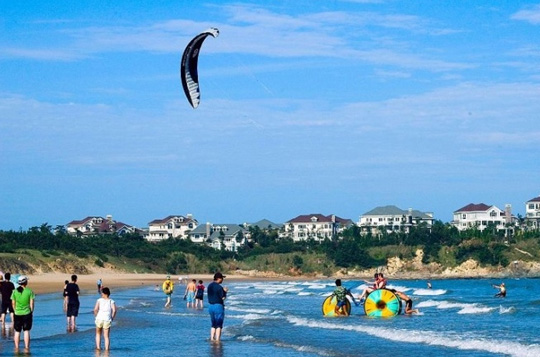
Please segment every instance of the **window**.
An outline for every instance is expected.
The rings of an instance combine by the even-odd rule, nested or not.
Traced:
[[[462,214],[462,219],[466,219],[466,214]]]

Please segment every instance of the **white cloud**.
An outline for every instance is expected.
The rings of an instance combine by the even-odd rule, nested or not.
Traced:
[[[517,12],[511,16],[511,19],[525,21],[535,25],[540,24],[540,5],[538,5],[526,10],[521,10]]]

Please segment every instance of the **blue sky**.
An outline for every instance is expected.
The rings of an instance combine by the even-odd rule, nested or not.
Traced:
[[[6,0],[0,6],[0,229],[26,229],[46,222],[54,226],[87,216],[112,214],[115,220],[143,227],[151,220],[173,214],[193,214],[200,222],[231,223],[251,222],[266,218],[278,223],[308,213],[334,214],[357,221],[360,215],[377,206],[392,205],[432,212],[438,220],[451,221],[453,211],[469,203],[512,204],[514,213],[524,214],[524,202],[540,194],[540,1],[400,1],[388,0],[310,1],[164,1],[61,1],[32,3]],[[186,101],[179,77],[179,62],[184,48],[192,37],[210,27],[218,27],[221,36],[205,40],[199,60],[201,104],[195,111]]]

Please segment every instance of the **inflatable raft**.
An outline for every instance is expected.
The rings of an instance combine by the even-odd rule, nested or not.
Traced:
[[[401,313],[402,308],[402,304],[400,299],[395,293],[390,290],[386,289],[379,289],[375,290],[368,295],[364,303],[364,308],[365,314],[369,317],[392,317],[397,315]]]
[[[322,311],[324,316],[329,317],[346,316],[350,315],[351,309],[351,305],[348,299],[347,298],[346,305],[341,308],[342,309],[341,314],[336,314],[335,310],[337,302],[337,298],[333,295],[329,295],[324,301],[322,305]]]

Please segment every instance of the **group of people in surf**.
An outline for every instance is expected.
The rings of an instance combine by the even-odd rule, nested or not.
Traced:
[[[349,290],[342,286],[341,278],[335,281],[336,287],[333,293],[337,301],[334,312],[336,316],[348,316],[348,311],[344,308],[347,304],[347,296],[350,296],[352,300],[356,303],[355,298]],[[357,303],[357,306],[364,303],[369,294],[378,289],[387,289],[387,279],[385,278],[383,273],[374,273],[374,281],[363,280],[368,285],[359,297],[360,303]],[[411,298],[404,293],[393,289],[388,289],[401,299],[401,300],[405,302],[405,314],[419,313],[419,309],[412,309],[413,303]]]

